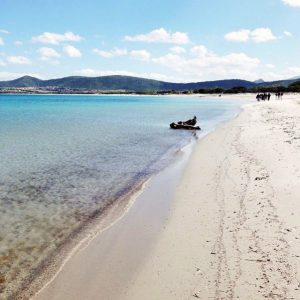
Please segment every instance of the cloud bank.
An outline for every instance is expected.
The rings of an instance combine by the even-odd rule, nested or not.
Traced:
[[[187,33],[179,32],[173,32],[175,33],[169,32],[164,28],[160,28],[152,31],[148,33],[131,36],[128,35],[124,37],[124,41],[137,42],[158,43],[162,43],[181,44],[188,44],[190,41]]]
[[[225,35],[225,39],[228,41],[233,42],[245,42],[252,41],[256,43],[264,43],[276,40],[279,38],[275,36],[270,28],[257,28],[253,30],[245,29],[241,29],[237,31],[230,32]]]
[[[64,46],[63,50],[69,57],[74,58],[78,58],[82,56],[81,52],[80,51],[80,50],[75,47],[71,45],[68,45]]]
[[[300,0],[282,0],[284,4],[285,4],[292,7],[300,7]]]
[[[44,32],[44,33],[38,36],[32,37],[32,41],[35,42],[37,42],[47,44],[57,45],[63,42],[78,42],[82,40],[83,39],[81,36],[77,35],[72,32],[66,32],[63,34],[54,33],[48,32]]]

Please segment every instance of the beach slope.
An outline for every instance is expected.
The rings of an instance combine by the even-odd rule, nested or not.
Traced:
[[[199,142],[179,187],[169,222],[162,233],[154,250],[132,284],[121,298],[128,299],[300,299],[299,277],[300,263],[300,205],[299,201],[300,187],[300,101],[290,100],[252,104],[246,107],[244,112],[236,119],[217,130]]]
[[[102,296],[99,283],[106,275],[102,271],[85,274],[85,280],[72,282],[72,272],[65,276],[63,272],[34,299],[47,299],[51,295],[52,299],[77,299],[75,295],[87,295],[86,299],[90,299],[91,290],[97,291],[97,299],[152,299],[257,299],[300,299],[299,275],[300,265],[300,205],[299,201],[300,187],[300,100],[294,99],[248,104],[242,113],[234,120],[222,126],[198,142],[177,188],[175,198],[165,223],[147,254],[121,289]],[[110,268],[124,263],[121,257],[110,262]],[[77,267],[75,258],[68,263]],[[87,257],[83,255],[82,262],[87,261]],[[120,278],[116,272],[115,278]],[[56,291],[55,286],[61,286]]]

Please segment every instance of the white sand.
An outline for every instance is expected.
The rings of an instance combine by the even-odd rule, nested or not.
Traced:
[[[243,113],[236,119],[216,130],[198,143],[178,188],[174,202],[165,225],[151,248],[121,289],[110,297],[101,295],[99,279],[106,277],[97,258],[96,244],[92,242],[87,248],[94,247],[94,257],[86,257],[81,253],[69,261],[69,269],[73,272],[64,272],[35,299],[151,299],[256,299],[300,299],[300,274],[300,194],[300,96],[286,96],[283,101],[260,102],[248,105]],[[98,265],[98,272],[75,275],[82,271],[71,266],[84,265],[84,259],[94,268],[91,261]],[[121,256],[119,261],[110,261],[112,269],[117,264],[124,263]],[[109,258],[110,249],[105,251]],[[98,242],[99,252],[103,251]],[[77,281],[71,284],[75,277]]]
[[[257,299],[300,299],[299,274],[300,264],[300,100],[288,100],[286,96],[283,101],[251,104],[237,119],[214,132],[198,144],[180,185],[169,222],[146,263],[121,299]]]

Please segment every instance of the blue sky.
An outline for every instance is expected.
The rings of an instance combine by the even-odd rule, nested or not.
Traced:
[[[170,81],[198,81],[234,78],[253,80],[261,78],[271,80],[300,76],[300,0],[146,0],[142,1],[130,0],[84,0],[0,0],[0,80],[12,79],[27,74],[45,79],[76,75],[94,76],[120,74],[145,77]]]

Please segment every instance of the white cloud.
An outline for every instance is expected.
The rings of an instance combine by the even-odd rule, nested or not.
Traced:
[[[279,72],[268,72],[264,74],[264,77],[269,81],[281,80],[286,79],[298,77],[300,76],[300,68],[299,66],[297,67],[289,67],[286,69]]]
[[[8,56],[6,59],[8,63],[12,64],[27,65],[31,64],[31,62],[27,57],[21,56]]]
[[[19,46],[23,45],[23,42],[22,41],[16,41],[13,43],[17,46]]]
[[[195,56],[200,57],[204,57],[208,55],[209,53],[208,49],[205,46],[201,45],[197,45],[199,46],[195,46],[191,48],[190,52]]]
[[[225,39],[229,41],[236,42],[247,42],[250,38],[250,33],[251,31],[247,29],[240,29],[240,30],[233,32],[228,33],[225,35]]]
[[[79,49],[75,48],[76,47],[69,45],[65,45],[63,49],[66,54],[70,57],[74,58],[78,58],[82,56],[82,55]]]
[[[93,53],[94,53],[104,58],[112,58],[113,56],[113,54],[109,51],[100,50],[95,48],[94,50],[93,48]]]
[[[185,44],[190,43],[189,38],[187,33],[179,32],[174,32],[174,33],[166,31],[164,28],[159,28],[145,34],[141,34],[133,36],[128,36],[128,35],[123,38],[127,41],[136,42],[134,41],[142,42],[146,42],[150,43],[157,42],[163,43],[180,44]]]
[[[273,69],[276,67],[272,64],[266,64],[265,66],[269,69]]]
[[[123,48],[123,49],[118,48],[114,48],[114,50],[112,52],[114,56],[123,56],[127,55],[127,49]]]
[[[123,48],[124,49],[116,48],[116,46],[113,50],[107,51],[101,50],[96,48],[92,50],[93,52],[94,53],[104,58],[109,58],[118,57],[127,56],[127,55],[133,58],[138,60],[147,61],[150,59],[151,55],[147,50],[137,50],[127,51],[127,49]]]
[[[186,52],[185,48],[179,46],[175,46],[171,48],[170,47],[170,51],[177,54],[181,54]]]
[[[284,31],[284,35],[288,37],[292,37],[293,36],[291,32],[287,31]]]
[[[0,33],[9,34],[10,32],[4,29],[0,29]]]
[[[1,58],[0,61],[0,66],[5,66],[6,64]]]
[[[63,42],[77,42],[82,40],[82,37],[73,33],[74,32],[65,32],[64,34],[52,33],[48,32],[44,32],[44,33],[38,36],[33,37],[32,40],[34,42],[38,42],[48,44],[57,45]]]
[[[277,37],[272,33],[271,29],[267,28],[258,28],[254,30],[253,30],[250,35],[252,40],[257,43],[262,43],[272,41],[277,39]]]
[[[177,54],[169,53],[160,57],[153,58],[152,61],[156,64],[160,65],[172,71],[176,75],[183,81],[191,81],[207,79],[208,78],[212,79],[227,78],[236,78],[253,79],[257,78],[256,69],[260,64],[260,60],[256,58],[250,57],[244,53],[232,53],[225,55],[218,55],[210,51],[204,45],[199,45],[191,48],[189,57],[183,57]]]
[[[176,54],[170,53],[160,57],[154,58],[151,60],[155,63],[171,69],[173,69],[178,72],[179,72],[182,70],[183,70],[185,64],[187,64],[187,60]]]
[[[60,55],[57,51],[52,48],[46,47],[42,47],[37,50],[37,51],[40,55],[40,59],[44,61],[48,61],[54,59],[56,59],[60,57]]]
[[[150,59],[151,55],[148,51],[144,50],[133,50],[130,52],[130,56],[135,59],[143,61],[148,61]]]
[[[282,0],[284,4],[285,4],[292,7],[300,7],[300,0]]]
[[[127,49],[114,48],[114,49],[110,51],[106,51],[95,48],[95,49],[91,50],[94,51],[92,52],[104,58],[108,58],[124,56],[128,54]]]
[[[253,30],[245,29],[241,29],[237,31],[227,33],[225,36],[225,39],[232,42],[243,42],[252,41],[258,43],[262,43],[272,41],[277,39],[279,38],[275,36],[270,28],[257,28]]]
[[[0,46],[3,46],[4,45],[4,41],[0,36]]]
[[[287,69],[289,70],[288,71],[291,75],[292,76],[300,76],[300,67],[291,67]]]
[[[134,76],[135,76],[135,73],[133,72],[121,70],[112,71],[106,70],[100,70],[89,68],[85,68],[87,69],[83,69],[75,71],[75,75],[86,76],[102,76],[115,75]]]

